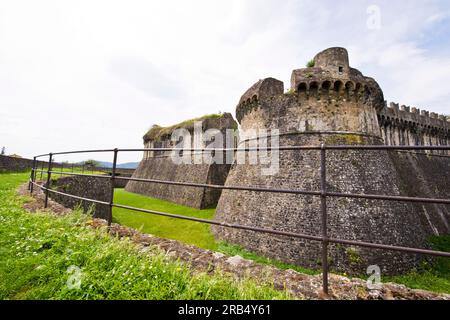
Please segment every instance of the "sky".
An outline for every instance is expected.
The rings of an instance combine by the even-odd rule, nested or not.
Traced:
[[[154,124],[168,125],[206,114],[221,112],[234,112],[240,97],[252,84],[262,78],[273,77],[283,81],[288,90],[292,70],[301,68],[317,53],[329,47],[338,46],[348,48],[351,66],[378,80],[387,100],[442,114],[450,114],[450,1],[410,1],[398,0],[382,1],[347,0],[321,1],[271,1],[267,0],[185,1],[95,1],[0,0],[0,147],[5,145],[7,154],[15,153],[28,158],[37,154],[79,149],[142,148],[142,135]],[[94,154],[89,156],[59,157],[56,161],[76,161],[91,158],[106,161],[111,160],[111,154]],[[140,161],[141,152],[119,155],[119,162]]]

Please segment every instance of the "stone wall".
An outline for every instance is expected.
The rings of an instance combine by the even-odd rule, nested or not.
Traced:
[[[0,172],[17,172],[29,170],[32,168],[33,164],[33,160],[31,159],[20,158],[7,156],[5,155],[0,155]],[[39,166],[43,166],[41,165],[47,166],[47,162],[39,161],[38,162]]]
[[[33,160],[31,159],[13,157],[4,155],[0,155],[0,172],[19,172],[29,170],[33,167]],[[116,175],[120,176],[131,177],[135,170],[136,169],[120,168],[116,168]],[[88,174],[91,171],[97,171],[104,172],[111,175],[111,168],[95,167],[91,168],[86,167],[84,171]],[[52,168],[63,168],[70,171],[72,164],[52,163]],[[47,170],[48,166],[48,161],[36,161],[36,168],[40,170],[40,169]],[[121,187],[125,187],[126,181],[122,180],[115,182]],[[75,167],[78,168],[81,166],[76,163]]]
[[[390,103],[379,110],[377,114],[380,127],[380,135],[383,139],[384,143],[388,145],[450,145],[450,119],[443,115],[440,115],[413,107],[405,106],[394,103]],[[432,153],[450,155],[449,151],[435,151]]]
[[[384,112],[384,94],[374,79],[362,75],[358,70],[351,68],[341,48],[333,48],[320,53],[315,59],[316,65],[312,68],[294,70],[291,79],[291,91],[284,93],[280,81],[271,78],[259,81],[242,96],[236,109],[237,118],[243,130],[261,128],[269,130],[277,128],[280,132],[280,145],[319,145],[323,143],[330,145],[384,144],[380,126],[379,115]],[[334,192],[366,194],[447,197],[450,172],[448,157],[434,155],[406,153],[382,150],[327,150],[327,190]],[[433,235],[449,233],[448,207],[388,201],[327,197],[329,237],[412,247],[427,247],[427,238]],[[320,198],[316,196],[224,190],[217,206],[216,219],[222,222],[239,224],[314,235],[321,235],[321,223]],[[225,185],[236,185],[320,191],[320,156],[318,150],[280,151],[280,170],[272,176],[261,176],[262,165],[233,164]],[[321,243],[317,242],[213,226],[213,232],[217,238],[239,244],[262,255],[303,266],[319,268],[321,263]],[[379,265],[383,274],[401,273],[417,266],[422,257],[412,254],[331,244],[329,254],[332,269],[363,275],[369,265]]]
[[[133,177],[149,179],[174,181],[179,182],[218,184],[224,184],[230,165],[222,165],[216,166],[205,164],[174,164],[169,157],[159,157],[142,160]],[[132,192],[146,195],[199,209],[215,207],[220,197],[220,190],[211,189],[196,187],[191,187],[153,183],[148,183],[131,181],[126,185],[126,190]]]
[[[137,169],[120,168],[116,168],[116,177],[132,177],[133,174],[136,170]],[[125,188],[128,182],[128,180],[117,178],[114,182],[114,187],[117,188]],[[112,172],[112,168],[105,168],[97,167],[92,170],[97,171],[103,172],[106,174],[111,176]]]
[[[438,177],[443,172],[450,172],[450,161],[444,158],[428,159],[426,155],[380,151],[327,151],[327,189],[332,192],[433,197],[448,198],[449,181]],[[338,238],[396,245],[427,248],[428,236],[448,234],[450,230],[448,226],[450,218],[448,205],[422,205],[397,202],[330,197],[327,204],[329,236]],[[216,220],[284,231],[317,235],[321,234],[320,197],[224,190],[216,211]],[[261,177],[261,167],[253,165],[234,165],[225,185],[249,185],[267,188],[288,188],[302,190],[320,190],[319,166],[320,160],[318,151],[280,151],[280,172],[272,177]],[[313,268],[320,268],[321,243],[253,232],[216,227],[212,227],[216,237],[242,246],[257,253],[290,263]],[[418,264],[421,257],[415,255],[354,247],[330,245],[330,268],[356,274],[363,274],[367,266],[375,264],[381,266],[383,274],[404,272]],[[355,138],[351,135],[333,135],[326,134],[318,136],[281,136],[280,145],[314,145],[326,142],[345,144]],[[360,141],[373,144],[367,137],[362,137]],[[411,173],[412,168],[417,169],[417,174]],[[441,181],[435,184],[434,179]]]
[[[227,164],[209,163],[202,161],[198,164],[194,164],[195,154],[191,155],[192,164],[178,164],[172,161],[171,153],[167,151],[146,151],[143,159],[133,175],[134,178],[139,178],[180,182],[224,185],[230,166]],[[130,181],[126,186],[126,190],[132,192],[150,196],[199,209],[215,207],[221,194],[221,190],[197,187],[191,187],[134,181]],[[194,129],[194,121],[201,121],[201,130],[217,129],[221,136],[225,136],[227,129],[235,129],[237,125],[230,113],[220,114],[186,121],[180,124],[165,128],[154,126],[144,137],[144,148],[174,148],[177,142],[171,140],[171,134],[176,129],[186,129],[193,138],[195,134]],[[192,143],[187,147],[194,148],[206,148],[208,144],[204,141],[197,147],[192,139]],[[193,153],[203,155],[197,151]]]
[[[65,177],[52,180],[52,188],[58,191],[81,197],[108,202],[110,201],[110,191],[111,183],[109,179],[96,177],[75,176]],[[89,202],[76,199],[66,196],[50,192],[49,195],[52,199],[68,208],[75,208],[79,206],[86,212],[92,210],[94,217],[106,219],[109,212],[109,205],[93,204]]]
[[[389,154],[396,171],[399,174],[401,183],[400,188],[401,194],[413,197],[419,197],[448,199],[450,194],[450,157],[431,154],[427,154],[403,151],[396,151]],[[413,204],[414,212],[417,212],[428,234],[437,235],[444,235],[450,233],[450,205],[434,204]]]

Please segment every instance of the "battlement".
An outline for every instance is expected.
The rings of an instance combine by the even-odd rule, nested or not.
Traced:
[[[323,69],[327,70],[332,73],[336,77],[350,73],[350,69],[349,60],[347,49],[339,47],[335,47],[333,48],[329,48],[324,50],[316,55],[313,60],[314,62],[314,66]]]
[[[300,82],[294,91],[296,93],[301,97],[306,97],[307,99],[314,98],[319,100],[322,99],[326,99],[361,102],[364,103],[375,102],[372,99],[376,96],[372,95],[379,90],[370,81],[356,82],[349,80],[345,82],[338,80],[334,80],[314,79],[314,76],[310,76],[308,81],[304,81]],[[379,105],[380,101],[379,99],[375,105]],[[379,93],[377,96],[380,97]]]
[[[244,104],[248,104],[256,100],[269,98],[269,97],[281,94],[283,94],[284,90],[284,85],[282,81],[272,78],[267,78],[258,81],[247,90],[242,96],[239,101],[239,105]]]
[[[238,121],[240,122],[243,116],[250,111],[259,103],[259,101],[265,100],[278,95],[282,95],[284,92],[284,85],[282,81],[272,78],[268,78],[260,80],[251,86],[241,97],[239,101],[238,105],[236,109],[236,116]]]
[[[321,52],[314,57],[314,67],[298,69],[293,71],[291,77],[291,92],[296,92],[299,94],[304,94],[308,97],[315,97],[319,99],[324,97],[329,98],[348,100],[354,99],[358,101],[363,99],[363,103],[370,103],[376,109],[382,108],[384,101],[383,93],[377,82],[372,78],[364,76],[359,70],[350,67],[347,50],[343,48],[330,48]]]
[[[313,103],[313,99],[325,103],[332,104],[337,102],[341,105],[355,103],[362,107],[364,104],[368,109],[381,110],[384,105],[384,98],[383,93],[377,82],[372,78],[364,76],[361,72],[356,69],[350,67],[347,50],[343,48],[331,48],[321,52],[314,57],[314,67],[304,68],[293,70],[291,77],[291,86],[288,95],[295,95],[299,105],[306,103]],[[253,85],[244,93],[240,99],[236,110],[237,120],[240,122],[245,115],[251,112],[260,106],[262,102],[275,98],[284,94],[284,89],[283,82],[273,78],[266,78],[257,82]]]
[[[347,52],[344,48],[330,48],[316,55],[314,59],[314,67],[292,70],[290,91],[284,93],[283,83],[277,79],[271,78],[260,80],[250,87],[240,98],[236,111],[236,116],[242,128],[263,127],[278,129],[280,133],[330,132],[332,131],[351,132],[379,138],[379,129],[376,112],[384,107],[384,98],[383,93],[377,82],[372,78],[364,76],[359,70],[350,67]]]
[[[380,121],[380,125],[393,124],[401,127],[412,126],[425,128],[448,132],[450,129],[450,117],[431,112],[414,107],[407,106],[392,102],[388,104],[385,101],[384,107],[377,112]]]

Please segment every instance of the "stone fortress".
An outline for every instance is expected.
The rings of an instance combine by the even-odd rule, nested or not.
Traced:
[[[236,109],[236,116],[241,130],[256,129],[279,130],[280,146],[297,145],[343,144],[398,145],[450,145],[450,119],[433,113],[392,103],[387,105],[380,87],[375,80],[350,67],[347,51],[343,48],[331,48],[318,53],[314,59],[314,66],[292,71],[290,91],[284,92],[284,83],[273,78],[261,79],[243,94]],[[440,151],[427,152],[372,150],[328,150],[327,155],[327,190],[335,192],[446,198],[450,192],[450,157],[448,152]],[[321,233],[319,197],[301,195],[229,190],[218,191],[209,189],[129,182],[127,190],[173,201],[194,207],[217,206],[215,219],[224,222],[316,235]],[[328,233],[330,237],[412,247],[426,247],[429,236],[450,233],[450,207],[443,205],[329,197],[327,201],[328,213]],[[261,176],[261,165],[248,164],[218,165],[183,165],[178,168],[165,157],[160,158],[157,153],[147,154],[133,176],[164,180],[214,183],[218,184],[320,191],[319,162],[320,156],[317,150],[280,151],[278,174]],[[216,238],[240,245],[254,252],[289,263],[315,268],[320,267],[320,243],[312,241],[213,226],[212,230]],[[417,265],[422,258],[418,255],[330,244],[329,254],[331,267],[337,270],[362,274],[369,265],[379,265],[384,274],[406,271]],[[144,139],[146,147],[170,146],[169,139],[171,128],[165,130],[165,137],[154,133],[162,129],[155,127]],[[221,130],[237,126],[228,113],[226,119],[213,124]],[[239,147],[260,136],[255,136],[239,140]]]
[[[385,106],[377,113],[381,136],[386,145],[448,145],[450,142],[449,131],[450,133],[450,117],[440,115],[413,107],[406,106],[393,103]],[[449,154],[448,151],[441,151],[440,153]],[[433,153],[439,153],[434,151]]]
[[[226,163],[220,164],[196,163],[198,164],[177,164],[172,161],[170,152],[166,151],[148,151],[144,153],[144,157],[133,176],[134,177],[149,179],[208,184],[215,184],[222,185],[224,184],[231,165]],[[150,196],[199,209],[215,207],[221,194],[221,190],[216,189],[152,183],[145,183],[137,181],[130,181],[126,186],[126,190],[132,192]],[[170,127],[153,126],[144,136],[144,148],[175,148],[175,142],[171,140],[173,131],[181,128],[186,130],[194,137],[194,125],[196,121],[201,122],[203,131],[210,129],[214,129],[219,130],[221,134],[226,135],[226,129],[237,129],[237,124],[230,113],[226,113],[219,115],[210,115],[195,119],[188,120]],[[188,148],[195,148],[193,138]],[[202,144],[197,147],[204,148],[208,146],[202,140]]]

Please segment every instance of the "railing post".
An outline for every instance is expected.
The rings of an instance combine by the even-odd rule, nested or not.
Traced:
[[[42,161],[41,166],[40,176],[40,180],[44,179],[43,178],[44,163],[44,161]]]
[[[35,181],[35,177],[36,161],[36,157],[33,158],[33,163],[31,171],[29,187],[30,193],[31,195],[33,192],[33,184]]]
[[[328,237],[327,214],[326,189],[326,149],[325,144],[322,143],[320,153],[320,178],[321,194],[320,198],[321,202],[321,213],[322,235],[322,262],[323,284],[323,293],[328,295],[328,245],[329,241]]]
[[[114,150],[114,154],[113,163],[110,181],[111,184],[110,195],[109,210],[107,219],[108,225],[109,226],[111,226],[113,213],[112,215],[113,208],[114,192],[115,179],[117,162],[118,149],[116,147]]]
[[[53,156],[51,152],[49,155],[49,160],[47,174],[47,180],[45,192],[45,199],[44,208],[47,208],[48,206],[48,199],[50,186],[51,176],[52,162]]]

